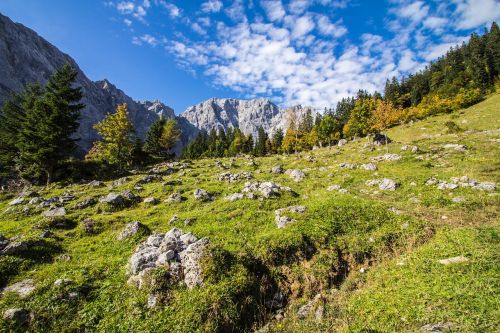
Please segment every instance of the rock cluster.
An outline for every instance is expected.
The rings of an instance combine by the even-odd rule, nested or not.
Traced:
[[[306,211],[306,207],[302,206],[291,206],[283,208],[282,208],[275,210],[275,221],[278,228],[283,228],[287,226],[289,224],[295,221],[295,220],[285,215],[284,214],[288,212],[297,213],[303,213]]]
[[[203,278],[200,263],[209,244],[208,238],[204,238],[198,239],[190,233],[184,233],[181,229],[174,228],[165,234],[152,234],[146,241],[139,245],[129,260],[129,268],[131,275],[129,283],[141,288],[145,282],[148,273],[155,268],[162,267],[167,269],[173,281],[183,281],[189,289],[203,284]]]
[[[193,194],[193,195],[196,200],[203,201],[212,201],[216,198],[214,196],[205,190],[201,189],[196,189]]]
[[[396,161],[401,159],[401,155],[389,153],[385,154],[380,156],[374,157],[371,159],[373,163],[384,161]]]
[[[449,182],[437,179],[436,177],[432,177],[428,179],[424,184],[428,186],[436,185],[437,188],[441,190],[452,190],[456,189],[460,187],[465,188],[471,188],[476,190],[489,191],[494,191],[496,188],[496,184],[492,182],[480,182],[476,180],[470,178],[466,176],[460,177],[451,177]]]
[[[235,174],[228,172],[226,172],[219,175],[219,181],[225,181],[231,183],[236,182],[242,180],[248,180],[253,178],[252,173],[248,172],[235,173]]]

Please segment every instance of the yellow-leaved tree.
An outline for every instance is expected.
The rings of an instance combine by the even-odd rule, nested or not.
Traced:
[[[125,103],[117,106],[116,112],[112,114],[108,114],[105,118],[94,126],[102,138],[101,141],[94,142],[94,145],[86,156],[86,159],[100,160],[119,167],[123,168],[132,161],[132,156],[134,148],[133,133],[134,131],[133,126],[128,117],[127,105]]]

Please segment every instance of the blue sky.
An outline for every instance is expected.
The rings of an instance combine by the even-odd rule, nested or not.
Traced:
[[[481,32],[494,21],[500,19],[500,2],[496,0],[409,1],[405,0],[294,0],[289,1],[243,0],[226,1],[214,0],[195,1],[181,0],[96,0],[77,1],[56,0],[0,0],[0,12],[38,32],[43,37],[74,58],[90,79],[96,80],[107,78],[136,100],[159,99],[179,113],[187,107],[212,97],[252,98],[266,97],[283,106],[299,104],[321,108],[333,105],[341,98],[352,94],[361,88],[371,91],[383,89],[384,79],[413,72],[446,52],[449,47],[464,41],[471,32]]]

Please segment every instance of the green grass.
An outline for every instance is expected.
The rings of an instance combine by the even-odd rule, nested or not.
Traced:
[[[65,205],[74,227],[57,230],[41,217],[42,209],[33,209],[26,215],[21,207],[9,208],[8,203],[15,196],[0,192],[0,233],[7,237],[19,236],[37,245],[35,250],[15,256],[0,256],[0,284],[7,285],[30,277],[36,282],[37,290],[24,300],[12,295],[0,296],[0,313],[10,307],[24,307],[36,314],[28,329],[35,332],[111,331],[176,332],[251,331],[265,324],[275,315],[263,305],[279,287],[288,300],[284,321],[271,320],[271,330],[292,332],[313,331],[418,331],[423,324],[451,321],[456,331],[494,332],[498,325],[498,260],[495,256],[498,246],[499,191],[487,192],[464,188],[444,192],[424,183],[431,175],[443,180],[466,175],[480,181],[500,182],[500,131],[500,94],[496,94],[479,104],[468,109],[389,129],[388,134],[395,143],[371,151],[364,149],[365,138],[339,148],[325,148],[288,156],[273,156],[256,159],[258,166],[249,166],[247,158],[239,157],[228,171],[216,168],[212,159],[193,161],[190,168],[165,177],[165,181],[179,179],[179,184],[164,187],[161,182],[146,183],[142,191],[133,190],[133,184],[147,172],[141,169],[129,182],[113,191],[130,190],[144,198],[152,195],[161,200],[157,206],[145,206],[142,202],[121,210],[111,210],[102,203],[80,211],[71,208],[79,201],[108,194],[109,188],[90,188],[81,184],[54,184],[49,188],[35,188],[45,199],[71,191],[78,199]],[[128,222],[138,220],[154,232],[165,232],[174,227],[168,223],[174,214],[180,218],[176,226],[199,237],[209,237],[212,250],[205,263],[205,286],[188,291],[184,286],[174,286],[165,294],[166,304],[153,309],[146,308],[149,290],[137,290],[127,285],[126,265],[135,248],[147,236],[138,236],[119,242],[116,237]],[[255,180],[270,180],[293,189],[297,194],[284,193],[280,198],[227,202],[224,197],[243,188],[245,181],[226,183],[218,181],[218,174],[225,172],[252,171]],[[296,310],[318,293],[322,293],[327,300],[323,321],[296,319]],[[340,169],[338,163],[368,163],[371,158],[386,153],[402,154],[400,161],[378,163],[378,171]],[[275,227],[274,209],[298,204],[306,206],[306,213],[294,215],[295,222],[282,229]],[[297,184],[286,175],[274,175],[268,171],[276,164],[304,170],[306,178]],[[395,192],[383,192],[366,185],[366,181],[385,177],[402,182]],[[463,254],[470,259],[469,263],[446,267],[437,264],[436,259]],[[203,203],[194,200],[192,193],[198,187],[217,195],[216,201]],[[97,222],[99,234],[86,235],[81,222],[89,217]],[[172,192],[181,192],[188,199],[180,203],[163,203]],[[445,143],[460,143],[470,147],[466,152],[443,150]],[[72,278],[76,284],[60,289],[52,286],[57,278]],[[401,144],[417,144],[422,151],[418,154],[400,151]],[[450,134],[445,124],[452,120],[465,131]],[[348,194],[326,191],[330,184],[339,184],[348,190]],[[48,226],[57,238],[41,239],[40,234]],[[0,331],[9,331],[12,327],[0,320]],[[70,301],[67,296],[69,292],[78,292],[80,297]],[[401,210],[401,215],[390,212],[389,207]],[[69,261],[60,260],[63,253],[71,256]],[[463,202],[455,203],[451,199],[463,196]],[[193,223],[185,227],[183,219],[192,219]],[[361,267],[368,268],[368,273],[357,273]],[[231,159],[219,159],[226,165]]]

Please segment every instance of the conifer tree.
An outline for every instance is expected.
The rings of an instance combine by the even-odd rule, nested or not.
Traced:
[[[71,137],[79,126],[78,120],[80,116],[80,111],[85,105],[78,103],[82,97],[81,87],[73,88],[72,85],[78,73],[68,64],[66,64],[50,77],[48,83],[42,96],[35,100],[32,107],[27,107],[24,122],[20,124],[21,128],[16,146],[19,150],[18,164],[23,176],[32,177],[39,177],[43,172],[46,176],[47,185],[51,182],[55,171],[62,161],[72,153],[76,147],[75,139]]]
[[[160,142],[166,122],[166,120],[162,118],[158,118],[151,126],[147,133],[143,148],[145,152],[151,155],[155,155],[157,156],[161,154],[162,148]]]

